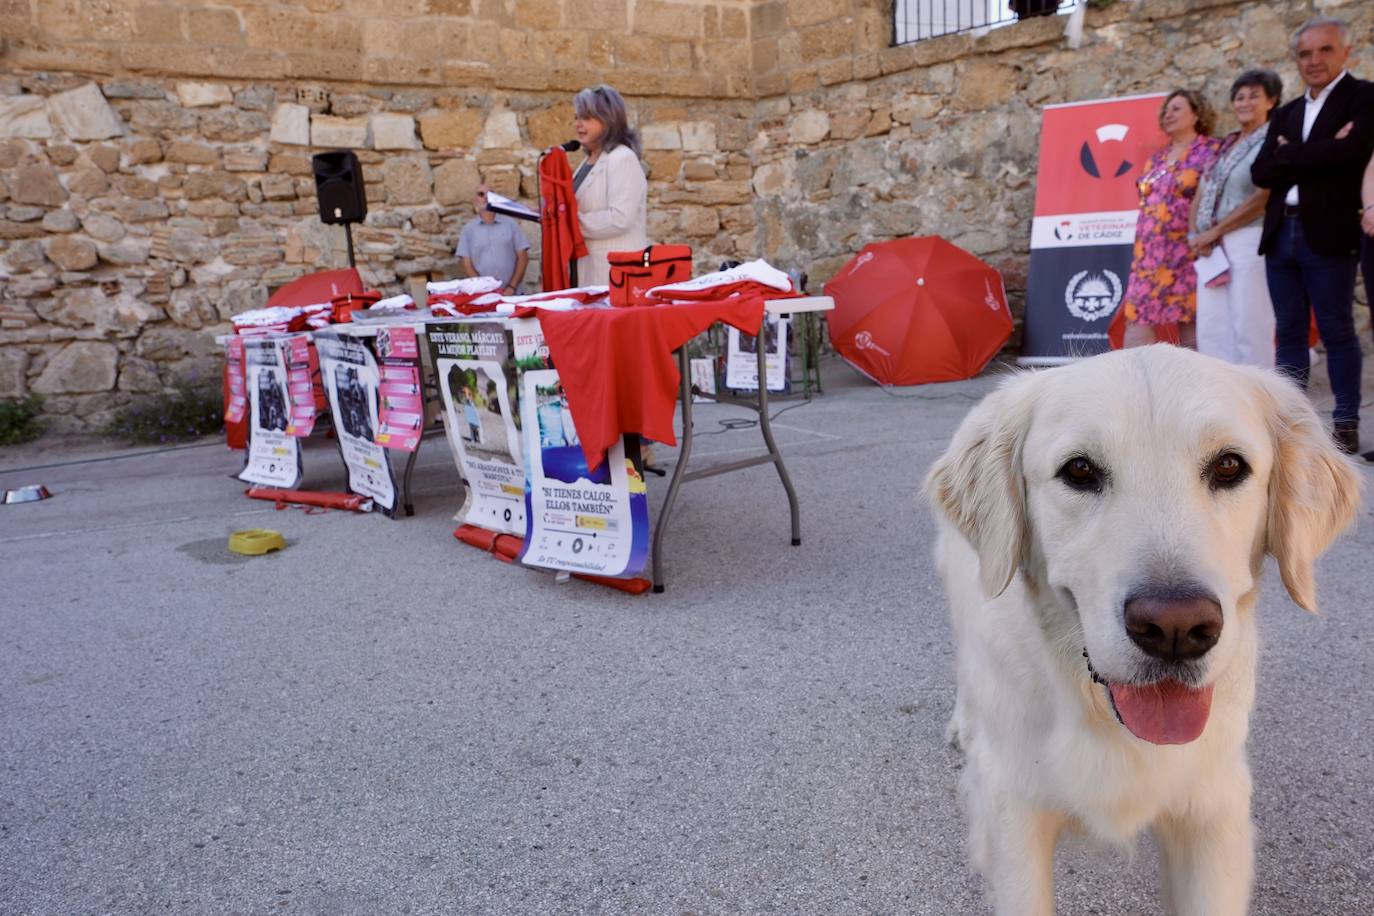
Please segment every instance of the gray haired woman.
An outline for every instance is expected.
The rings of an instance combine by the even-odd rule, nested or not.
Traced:
[[[1266,137],[1269,119],[1279,103],[1282,89],[1280,78],[1270,70],[1250,69],[1241,74],[1232,84],[1230,101],[1240,129],[1226,137],[1216,162],[1204,175],[1192,207],[1190,243],[1197,255],[1208,256],[1219,245],[1229,266],[1226,273],[1211,282],[1198,283],[1196,327],[1198,351],[1235,363],[1273,368],[1275,361],[1275,317],[1268,287],[1264,259],[1258,251],[1269,190],[1255,187],[1251,179],[1251,167]]]
[[[638,133],[630,127],[624,100],[616,90],[605,84],[579,91],[573,101],[575,134],[588,156],[575,173],[573,180],[580,224],[589,254],[577,262],[577,282],[581,285],[607,285],[609,281],[608,252],[643,249],[646,245],[647,180],[639,158],[641,150]]]

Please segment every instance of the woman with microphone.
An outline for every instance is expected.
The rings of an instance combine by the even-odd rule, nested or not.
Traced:
[[[577,283],[584,286],[595,285],[604,286],[609,284],[608,251],[638,251],[646,246],[647,181],[640,160],[641,147],[638,132],[630,128],[624,100],[616,90],[606,84],[579,91],[573,101],[575,134],[588,156],[572,177],[580,225],[589,255],[577,261]]]

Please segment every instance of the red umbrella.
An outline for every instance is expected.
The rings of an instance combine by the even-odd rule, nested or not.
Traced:
[[[825,285],[825,293],[835,299],[835,310],[827,317],[832,344],[847,361],[879,383],[905,385],[965,379],[977,375],[1011,336],[1013,325],[1000,273],[971,254],[938,237],[927,236],[869,244]]]

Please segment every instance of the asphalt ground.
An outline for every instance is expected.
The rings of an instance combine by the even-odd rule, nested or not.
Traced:
[[[501,563],[452,538],[460,487],[442,439],[427,440],[418,461],[414,518],[282,510],[247,499],[233,478],[242,459],[215,442],[158,453],[62,439],[0,451],[0,488],[42,482],[54,498],[0,511],[0,913],[9,914],[590,914],[959,914],[984,912],[980,881],[968,868],[956,787],[960,757],[942,739],[954,691],[950,634],[930,556],[933,522],[916,493],[925,470],[969,407],[995,384],[996,371],[970,382],[883,391],[832,360],[823,395],[779,415],[775,426],[802,503],[803,545],[790,547],[785,498],[769,467],[686,484],[667,548],[667,593],[634,596]],[[1374,642],[1369,615],[1374,525],[1360,528],[1333,546],[1318,569],[1323,615],[1310,616],[1288,601],[1271,566],[1264,583],[1260,688],[1251,743],[1259,837],[1254,914],[1374,913]],[[1060,913],[1157,914],[1155,852],[1146,836],[1131,851],[1105,849],[1073,837],[1060,846],[1056,875]],[[739,457],[759,441],[756,429],[726,431],[718,422],[743,410],[701,406],[696,459]],[[251,560],[227,552],[227,535],[248,526],[281,530],[286,550]],[[305,487],[341,490],[345,477],[331,443],[308,443]],[[667,486],[649,479],[655,504]]]

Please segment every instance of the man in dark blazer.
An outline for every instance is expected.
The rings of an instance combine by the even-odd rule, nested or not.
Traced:
[[[1259,253],[1266,256],[1267,280],[1276,317],[1276,366],[1306,386],[1310,367],[1308,347],[1309,307],[1314,314],[1327,352],[1328,371],[1335,400],[1333,438],[1349,454],[1358,450],[1361,356],[1352,313],[1355,273],[1360,247],[1360,186],[1363,168],[1374,146],[1374,84],[1355,78],[1344,69],[1350,53],[1349,26],[1340,20],[1317,16],[1303,24],[1293,36],[1292,46],[1306,92],[1274,113],[1266,139],[1251,169],[1255,185],[1270,189]]]

